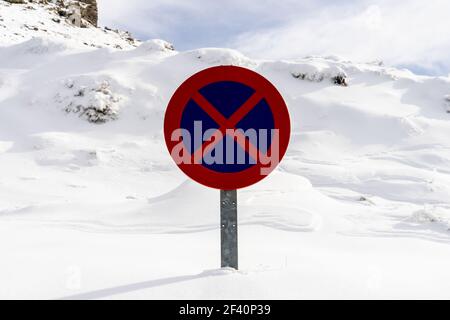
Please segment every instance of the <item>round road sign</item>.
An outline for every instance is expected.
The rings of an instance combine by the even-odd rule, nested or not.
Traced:
[[[233,66],[219,66],[203,70],[187,79],[176,91],[170,101],[165,114],[164,127],[165,140],[169,151],[179,168],[192,179],[209,187],[225,190],[244,188],[260,181],[273,171],[284,156],[288,146],[290,137],[290,120],[287,107],[280,93],[267,79],[255,72],[245,68]]]

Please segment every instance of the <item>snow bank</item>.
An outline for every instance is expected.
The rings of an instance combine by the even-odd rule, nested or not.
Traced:
[[[69,46],[67,42],[49,39],[49,38],[38,37],[34,37],[34,38],[14,46],[10,47],[12,54],[17,56],[26,55],[40,55],[60,53],[74,48]]]
[[[190,59],[196,59],[206,64],[211,65],[231,65],[251,68],[256,66],[256,63],[239,52],[231,49],[207,48],[199,49],[186,52],[180,54],[180,57],[186,57]]]
[[[0,50],[0,67],[7,68],[27,68],[46,63],[56,56],[62,55],[75,48],[66,42],[52,39],[45,37],[34,37],[34,38],[12,46],[4,48]]]
[[[100,74],[95,76],[89,75],[82,75],[70,77],[62,80],[50,81],[46,82],[45,87],[35,93],[32,94],[31,102],[34,108],[41,108],[45,105],[47,110],[54,110],[55,108],[68,115],[72,115],[85,120],[91,123],[99,124],[118,119],[121,107],[125,104],[128,99],[122,93],[130,90],[122,86],[113,78],[109,76]]]
[[[341,67],[320,61],[313,61],[306,63],[299,63],[284,61],[279,61],[275,62],[265,62],[260,67],[261,71],[269,70],[267,71],[273,70],[279,72],[289,72],[295,79],[306,80],[314,82],[321,82],[324,80],[331,80],[335,84],[342,85],[346,85],[346,81],[347,75]]]
[[[66,92],[58,92],[55,96],[55,102],[66,112],[70,114],[75,114],[93,123],[102,123],[117,119],[120,105],[122,97],[113,93],[111,86],[111,80],[94,81],[91,79],[82,78],[77,80],[69,79],[65,81],[64,86],[67,89]]]
[[[170,43],[166,41],[159,39],[154,39],[146,41],[145,41],[140,44],[135,50],[137,52],[149,53],[161,51],[164,52],[173,51],[175,50],[174,46]]]
[[[435,226],[439,229],[446,231],[450,231],[450,208],[448,207],[427,206],[426,208],[416,211],[412,215],[407,221],[414,223],[423,225],[427,226],[428,225]]]

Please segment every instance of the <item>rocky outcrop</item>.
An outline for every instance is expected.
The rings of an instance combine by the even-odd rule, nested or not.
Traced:
[[[23,0],[22,4],[17,3],[19,0],[0,0],[0,46],[23,42],[24,41],[36,37],[50,38],[62,40],[67,39],[74,44],[96,48],[102,48],[107,47],[117,49],[125,49],[134,48],[140,45],[140,41],[136,40],[129,32],[105,27],[96,27],[98,18],[97,13],[97,0]]]
[[[450,95],[446,95],[444,98],[446,107],[446,112],[449,113],[450,113]]]
[[[81,5],[81,18],[87,21],[93,25],[96,26],[98,25],[98,10],[97,1],[95,0],[82,0],[80,1]]]
[[[47,5],[52,5],[59,15],[66,18],[70,23],[79,27],[86,27],[90,25],[97,27],[98,25],[98,8],[96,0],[4,0],[4,1],[15,4],[37,3]]]
[[[98,23],[98,8],[96,0],[81,0],[79,1],[57,1],[58,6],[58,13],[62,16],[66,16],[70,23],[71,23],[79,27],[87,27],[89,24],[97,27]]]

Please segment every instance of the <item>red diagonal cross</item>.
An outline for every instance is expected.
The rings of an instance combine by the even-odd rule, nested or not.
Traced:
[[[200,164],[204,153],[206,153],[221,141],[220,137],[225,137],[227,129],[234,129],[235,141],[238,142],[243,149],[256,160],[255,156],[259,155],[259,149],[255,146],[239,131],[235,127],[264,97],[261,93],[256,92],[236,111],[227,119],[202,95],[197,91],[192,98],[196,104],[200,107],[220,126],[211,137],[214,137],[213,141],[205,141],[202,146],[195,151],[192,156],[193,164]]]

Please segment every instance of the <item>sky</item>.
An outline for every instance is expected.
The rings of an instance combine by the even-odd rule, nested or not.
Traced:
[[[203,47],[223,47],[236,49],[253,58],[276,59],[291,59],[312,55],[335,55],[358,62],[368,62],[381,59],[387,65],[409,68],[419,74],[442,75],[447,76],[450,72],[450,1],[446,0],[343,0],[339,1],[325,0],[220,0],[99,0],[100,25],[128,30],[142,40],[159,38],[173,43],[178,50],[188,50]]]

